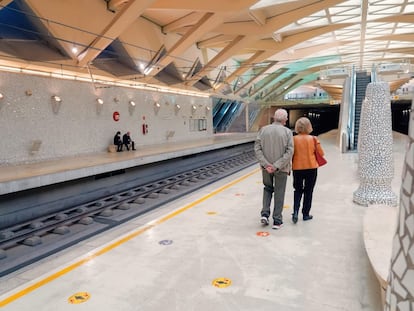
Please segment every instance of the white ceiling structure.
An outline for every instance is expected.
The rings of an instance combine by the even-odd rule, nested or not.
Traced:
[[[38,71],[55,77],[70,76],[87,79],[95,83],[119,83],[123,85],[149,86],[161,90],[183,91],[220,97],[228,97],[271,103],[301,85],[320,83],[321,71],[326,73],[329,69],[342,68],[370,71],[374,65],[395,64],[409,68],[414,55],[414,1],[402,0],[316,0],[283,1],[279,0],[89,0],[0,0],[0,70]],[[409,75],[395,85],[400,85],[410,80]]]

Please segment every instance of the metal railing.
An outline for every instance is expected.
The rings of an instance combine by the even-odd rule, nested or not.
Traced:
[[[347,145],[347,149],[348,149],[352,150],[354,147],[353,143],[354,139],[355,123],[355,109],[356,101],[355,97],[356,89],[356,73],[355,68],[352,68],[351,74],[350,77],[349,100],[348,111],[347,130],[348,140]]]

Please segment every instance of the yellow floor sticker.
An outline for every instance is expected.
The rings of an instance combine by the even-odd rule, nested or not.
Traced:
[[[213,280],[212,285],[219,288],[224,288],[230,286],[232,282],[231,281],[230,279],[224,278],[218,278]]]
[[[68,298],[68,302],[72,304],[79,304],[85,302],[90,298],[90,294],[86,292],[78,292]]]

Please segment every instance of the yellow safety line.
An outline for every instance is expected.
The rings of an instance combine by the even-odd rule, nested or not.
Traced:
[[[259,168],[221,187],[195,201],[163,217],[158,220],[135,231],[90,255],[56,272],[33,284],[6,298],[0,301],[0,308],[22,297],[56,279],[77,268],[99,256],[115,248],[154,227],[197,205],[215,195],[225,190],[249,177],[259,171]]]

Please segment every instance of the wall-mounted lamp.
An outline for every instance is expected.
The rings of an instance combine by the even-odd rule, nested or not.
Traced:
[[[58,114],[62,101],[61,97],[57,96],[58,95],[53,95],[51,98],[52,107],[52,111],[56,114]]]
[[[192,105],[191,110],[192,114],[194,114],[196,112],[197,108],[195,105]]]
[[[4,96],[1,92],[0,94],[0,99],[1,101],[4,97]]]
[[[130,100],[129,103],[129,107],[128,107],[130,115],[132,116],[135,109],[136,103],[132,100]]]
[[[97,102],[96,107],[96,111],[98,115],[100,114],[103,108],[103,103],[104,103],[103,99],[99,98],[96,99]]]
[[[209,106],[206,106],[205,109],[205,115],[208,115],[211,109]]]
[[[181,108],[182,107],[178,104],[175,104],[174,109],[175,115],[177,115]]]
[[[57,102],[61,102],[62,100],[59,96],[55,95],[53,96],[52,97],[53,101]]]
[[[157,115],[160,109],[161,105],[157,102],[155,102],[154,105],[154,111],[156,115]]]

